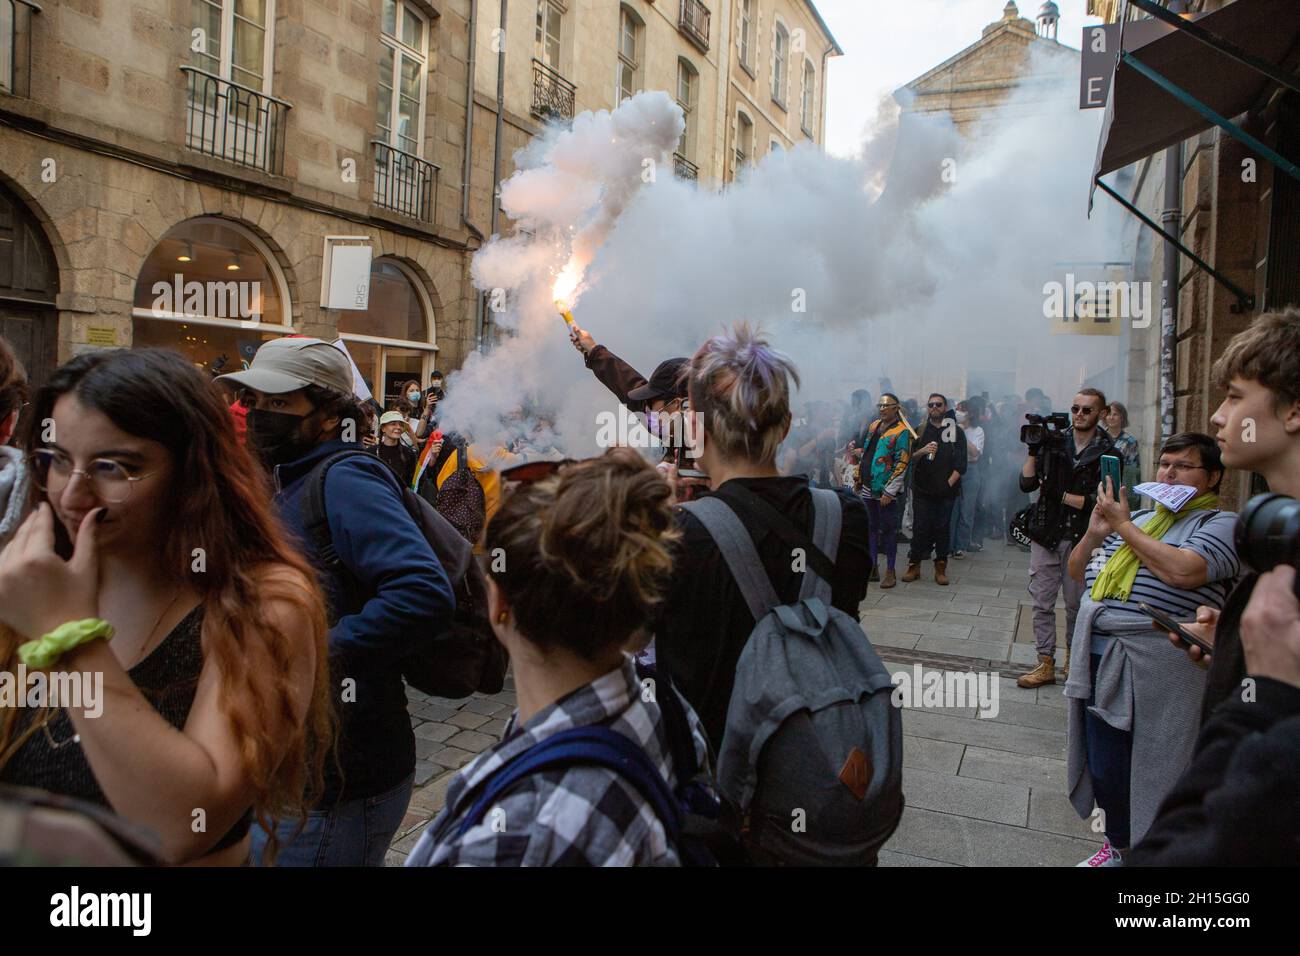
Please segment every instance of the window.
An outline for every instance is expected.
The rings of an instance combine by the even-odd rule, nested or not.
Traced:
[[[785,107],[785,96],[787,81],[787,63],[789,43],[788,33],[783,25],[778,24],[775,30],[772,93],[772,98],[784,111]]]
[[[377,117],[378,138],[384,143],[414,155],[420,155],[423,141],[423,127],[426,80],[428,23],[423,14],[405,0],[383,0]]]
[[[190,63],[180,68],[188,76],[186,145],[195,150],[274,173],[278,172],[282,157],[286,104],[270,95],[273,47],[272,30],[275,18],[274,0],[190,0],[191,25],[195,33],[189,45]]]
[[[192,28],[199,30],[199,44],[190,43],[192,64],[211,74],[259,92],[270,92],[272,45],[270,32],[274,21],[274,0],[191,0]]]
[[[740,65],[753,76],[754,71],[752,65],[752,52],[753,13],[752,8],[753,0],[740,0]]]
[[[560,45],[562,10],[549,0],[539,0],[538,4],[536,24],[536,57],[545,65],[556,72],[560,71]]]
[[[698,82],[698,73],[686,59],[679,59],[677,78],[677,103],[683,110],[686,126],[677,150],[680,156],[688,159],[692,156],[695,142],[695,119],[696,89]]]
[[[814,136],[815,120],[816,71],[811,61],[805,60],[803,74],[803,86],[801,106],[801,128],[810,137]]]
[[[261,343],[276,335],[292,332],[289,299],[284,279],[272,254],[255,234],[232,220],[202,217],[183,222],[166,233],[145,260],[136,283],[133,302],[133,344],[137,347],[153,346],[177,349],[194,363],[215,372],[231,372],[246,366]]]
[[[397,401],[400,384],[413,379],[426,384],[437,354],[433,331],[433,306],[424,287],[405,264],[393,258],[381,257],[372,262],[368,308],[363,311],[349,310],[341,313],[339,332],[377,401],[387,408]]]
[[[735,146],[734,164],[735,172],[738,175],[743,167],[748,163],[753,151],[753,123],[745,113],[739,113],[737,119],[737,132]]]
[[[639,56],[642,22],[625,6],[620,8],[620,21],[616,99],[618,103],[634,95],[639,88]]]

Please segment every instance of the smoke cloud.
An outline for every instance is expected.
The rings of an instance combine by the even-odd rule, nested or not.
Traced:
[[[684,127],[679,108],[662,92],[639,94],[612,112],[579,115],[570,129],[550,128],[517,156],[518,171],[502,186],[503,208],[519,227],[513,237],[492,239],[474,258],[473,279],[481,290],[505,290],[505,309],[492,317],[508,334],[487,356],[474,355],[451,378],[442,422],[491,444],[528,431],[539,419],[548,433],[534,445],[553,441],[570,455],[595,454],[598,413],[616,408],[616,401],[584,367],[554,306],[554,285],[567,263],[581,279],[571,300],[577,323],[646,376],[663,358],[692,354],[705,338],[742,319],[764,328],[774,345],[792,355],[805,380],[799,400],[845,400],[856,387],[879,393],[882,376],[905,398],[938,390],[955,398],[986,387],[994,398],[1040,386],[1060,404],[1085,381],[1106,387],[1125,382],[1120,337],[1053,336],[1043,314],[1044,284],[1122,256],[1118,215],[1100,203],[1091,221],[1086,215],[1089,173],[1099,131],[1100,112],[1077,110],[1076,77],[1064,70],[1044,84],[1047,64],[1037,63],[1034,88],[1019,90],[973,141],[964,142],[949,120],[887,110],[857,159],[834,158],[809,145],[773,152],[718,192],[673,177],[669,160]]]

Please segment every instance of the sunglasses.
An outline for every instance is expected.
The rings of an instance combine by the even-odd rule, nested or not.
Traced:
[[[944,402],[928,402],[927,405],[928,408],[940,408],[944,407]]]
[[[1088,406],[1072,405],[1070,409],[1072,414],[1079,414],[1080,412],[1099,413],[1100,409],[1095,409]]]

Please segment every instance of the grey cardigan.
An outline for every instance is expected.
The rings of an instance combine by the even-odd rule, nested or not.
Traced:
[[[1152,824],[1160,804],[1190,762],[1200,722],[1200,713],[1207,677],[1162,633],[1145,624],[1112,627],[1113,636],[1102,654],[1096,678],[1096,701],[1089,711],[1117,729],[1132,732],[1130,788],[1130,847],[1137,844]],[[1093,622],[1104,606],[1084,593],[1071,643],[1072,667],[1063,693],[1068,700],[1067,784],[1070,801],[1082,818],[1091,816],[1095,797],[1087,761],[1084,715],[1092,689],[1090,675]],[[1177,521],[1165,535],[1163,543],[1179,546],[1200,526],[1198,521]]]

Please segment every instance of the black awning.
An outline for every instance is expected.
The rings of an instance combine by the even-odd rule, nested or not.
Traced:
[[[1214,124],[1132,66],[1119,61],[1111,88],[1092,180],[1197,135]],[[1242,115],[1258,102],[1275,82],[1259,71],[1203,43],[1184,31],[1176,31],[1130,51],[1130,55],[1226,119]],[[1300,2],[1296,0],[1236,0],[1224,8],[1195,20],[1195,25],[1286,71],[1292,67],[1300,37]]]

